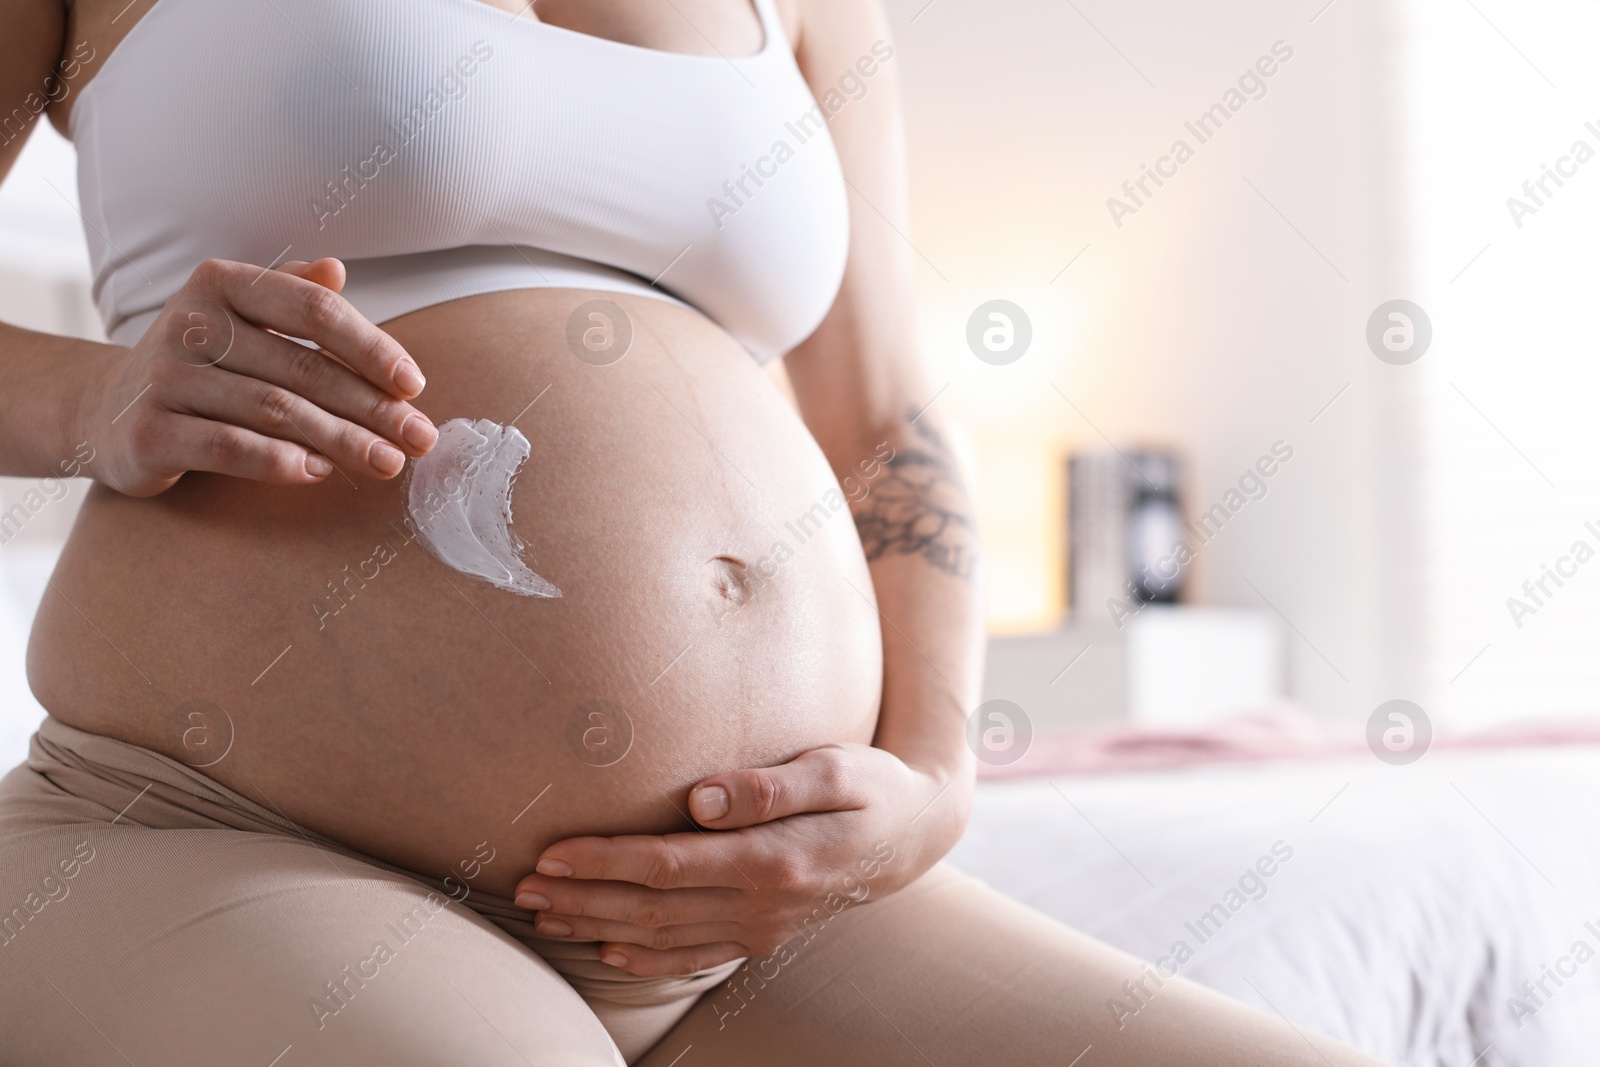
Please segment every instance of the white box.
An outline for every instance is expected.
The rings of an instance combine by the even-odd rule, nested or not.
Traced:
[[[1011,700],[1024,710],[1036,732],[1080,731],[1121,724],[1165,728],[1191,728],[1283,699],[1284,691],[1284,637],[1280,622],[1272,613],[1248,609],[1148,605],[1119,630],[1108,620],[1079,618],[1048,634],[992,637],[989,641],[983,699]]]
[[[1154,727],[1190,727],[1205,724],[1227,714],[1262,707],[1284,697],[1284,634],[1278,619],[1271,613],[1247,609],[1148,606],[1129,621],[1125,629],[1128,666],[1128,720],[1135,725]]]

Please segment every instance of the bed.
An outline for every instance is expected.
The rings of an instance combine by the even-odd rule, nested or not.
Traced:
[[[1392,767],[1365,754],[1116,773],[1037,774],[981,783],[972,822],[951,860],[1000,890],[1096,937],[1302,1025],[1336,1036],[1398,1067],[1571,1067],[1595,1062],[1600,1023],[1600,842],[1591,830],[1600,807],[1600,744],[1431,752],[1416,764]],[[26,630],[55,556],[51,548],[17,543],[0,552],[0,763],[18,763],[42,711],[27,692],[23,667]],[[1193,953],[1178,963],[1180,941]]]
[[[1346,1041],[1398,1067],[1575,1067],[1596,1062],[1600,1018],[1600,842],[1591,831],[1600,803],[1600,745],[1432,752],[1401,768],[1364,757],[1088,776],[1026,778],[982,784],[969,830],[951,859],[1018,900],[1147,960],[1170,959],[1175,943],[1185,941],[1194,953],[1180,973],[1265,1010]],[[1278,844],[1277,862],[1256,866]],[[1269,877],[1241,879],[1265,866]]]

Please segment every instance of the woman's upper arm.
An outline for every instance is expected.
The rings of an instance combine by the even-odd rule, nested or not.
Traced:
[[[832,90],[844,101],[827,124],[847,181],[851,226],[847,264],[837,301],[814,334],[789,354],[785,363],[803,418],[831,460],[850,463],[853,450],[881,439],[878,431],[905,420],[907,407],[919,407],[928,400],[913,320],[913,252],[907,241],[907,195],[898,60],[880,0],[800,0],[799,62],[803,74],[819,102]]]
[[[54,88],[51,78],[60,55],[65,32],[66,14],[63,0],[5,0],[0,6],[0,181],[9,172],[34,126],[41,122]]]

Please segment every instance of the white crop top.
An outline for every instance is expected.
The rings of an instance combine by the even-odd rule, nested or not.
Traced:
[[[824,115],[803,80],[770,0],[754,0],[764,32],[762,50],[748,57],[686,55],[641,48],[518,17],[477,0],[157,0],[85,89],[70,117],[97,304],[111,340],[131,346],[201,261],[214,257],[259,264],[336,255],[348,266],[347,299],[374,323],[454,298],[509,289],[556,287],[632,292],[685,302],[715,321],[763,362],[805,340],[832,305],[843,273],[849,225],[844,181]]]

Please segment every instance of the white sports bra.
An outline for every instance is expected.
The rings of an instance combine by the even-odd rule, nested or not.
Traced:
[[[112,341],[132,346],[201,261],[213,257],[260,264],[337,255],[349,269],[345,296],[374,323],[458,297],[512,289],[554,287],[630,292],[684,301],[714,320],[763,362],[806,339],[831,307],[843,273],[849,226],[844,180],[824,116],[799,72],[770,0],[754,0],[765,35],[761,52],[745,57],[699,56],[645,49],[518,17],[477,0],[159,0],[113,52],[70,115],[98,308]]]

